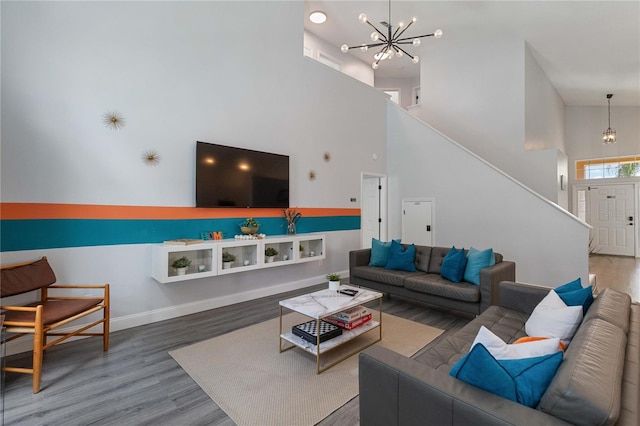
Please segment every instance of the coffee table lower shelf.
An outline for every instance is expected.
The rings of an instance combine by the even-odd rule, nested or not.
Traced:
[[[333,338],[321,343],[319,349],[315,345],[290,332],[282,333],[280,338],[294,345],[287,348],[281,348],[281,352],[287,350],[297,347],[317,357],[317,372],[318,374],[332,367],[340,362],[374,344],[381,341],[381,325],[379,321],[372,320],[352,330],[343,330],[342,335]],[[338,347],[350,341],[363,334],[375,329],[380,328],[378,338],[368,343],[367,345],[358,347],[357,349],[327,365],[321,366],[320,359],[320,355]]]

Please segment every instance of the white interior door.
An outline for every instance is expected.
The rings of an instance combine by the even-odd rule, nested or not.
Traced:
[[[588,223],[593,226],[593,245],[599,254],[635,256],[635,218],[634,209],[635,203],[633,185],[629,184],[622,185],[604,185],[592,186],[588,187],[589,207]]]
[[[402,203],[402,243],[409,244],[413,243],[419,245],[433,246],[433,199],[404,199]]]
[[[361,248],[370,248],[372,237],[382,241],[386,241],[387,235],[387,207],[386,176],[380,175],[363,173],[361,184]]]

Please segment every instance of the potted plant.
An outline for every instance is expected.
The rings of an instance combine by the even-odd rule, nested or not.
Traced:
[[[275,256],[278,255],[278,251],[275,248],[271,247],[267,247],[265,250],[265,255],[267,263],[272,263],[274,259]]]
[[[250,217],[240,224],[241,231],[245,234],[253,235],[254,234],[258,231],[260,225],[258,221],[255,219]]]
[[[182,256],[172,262],[171,267],[175,269],[177,275],[185,275],[188,267],[191,265],[192,261],[185,256]]]
[[[302,244],[299,245],[299,250],[300,258],[303,258],[304,256],[304,248]]]
[[[340,287],[340,282],[341,276],[337,273],[330,273],[326,276],[329,282],[329,289],[337,291]]]
[[[236,259],[235,255],[231,253],[227,252],[222,252],[223,269],[230,269],[231,267],[232,261],[233,263]]]

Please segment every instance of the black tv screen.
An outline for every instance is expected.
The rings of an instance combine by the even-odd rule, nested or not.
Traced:
[[[208,143],[198,141],[196,149],[196,207],[242,207],[289,208],[289,156]]]

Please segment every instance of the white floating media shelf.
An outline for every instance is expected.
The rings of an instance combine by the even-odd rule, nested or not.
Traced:
[[[278,236],[247,240],[238,239],[212,240],[196,244],[184,245],[152,244],[152,276],[157,282],[166,283],[240,272],[258,269],[275,267],[325,259],[326,253],[325,234],[299,234],[288,236]],[[171,267],[171,262],[185,255],[192,262],[184,275],[178,275],[176,270]],[[270,260],[264,255],[267,248],[275,249],[279,253]],[[228,253],[234,255],[234,261],[227,265],[223,261],[223,253]]]

